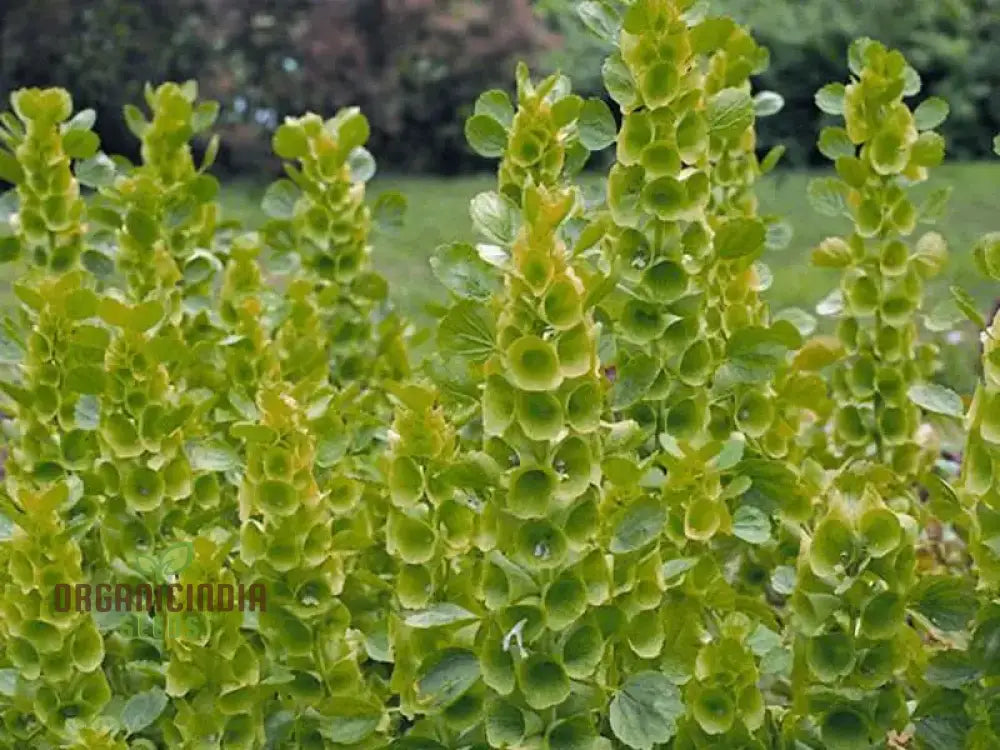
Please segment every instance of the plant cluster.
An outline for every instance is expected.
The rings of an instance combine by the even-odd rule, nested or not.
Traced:
[[[839,285],[817,308],[830,326],[801,310],[770,310],[765,254],[791,241],[781,217],[760,214],[754,186],[781,158],[780,148],[758,157],[756,120],[780,110],[780,96],[752,90],[769,57],[744,27],[689,0],[584,3],[585,20],[616,45],[602,69],[621,124],[602,99],[582,99],[559,73],[536,81],[519,65],[515,101],[498,89],[481,95],[464,129],[472,147],[497,161],[497,189],[474,197],[469,214],[482,242],[438,247],[430,263],[450,298],[438,308],[437,350],[415,368],[408,354],[420,341],[388,305],[386,283],[370,266],[371,234],[403,209],[399,197],[365,198],[374,167],[367,120],[357,109],[285,119],[272,140],[287,175],[267,189],[262,227],[251,232],[222,216],[211,168],[218,140],[197,163],[190,139],[211,130],[219,111],[192,83],[146,87],[147,114],[130,105],[124,119],[140,143],[140,163],[102,154],[91,111],[76,112],[65,90],[20,89],[0,119],[0,175],[16,187],[0,199],[0,257],[17,266],[16,309],[0,329],[7,456],[0,503],[0,745],[21,748],[336,748],[419,750],[875,749],[990,750],[1000,744],[1000,491],[995,481],[1000,434],[999,316],[989,327],[959,288],[948,305],[922,311],[925,287],[948,259],[944,237],[928,230],[945,209],[944,190],[917,205],[913,191],[944,158],[945,101],[918,97],[922,81],[900,53],[866,38],[849,47],[850,81],[821,88],[816,104],[843,123],[823,129],[818,144],[836,170],[808,188],[816,210],[845,219],[845,233],[814,248],[813,262],[839,272]],[[263,586],[267,607],[239,611],[62,611],[53,598],[56,584],[155,584]],[[983,379],[969,403],[933,380],[939,366],[932,336],[967,316],[983,327]],[[616,145],[604,195],[592,196],[573,182],[592,154]],[[973,250],[981,271],[1000,280],[1000,235],[986,235]],[[940,459],[961,434],[961,467]]]

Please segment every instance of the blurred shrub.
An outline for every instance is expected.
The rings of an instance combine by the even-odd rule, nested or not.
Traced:
[[[246,4],[229,3],[224,26],[234,26],[227,36],[248,41],[234,45],[233,52],[252,51],[259,45],[284,46],[284,56],[257,70],[251,54],[234,71],[221,95],[249,94],[251,107],[274,107],[281,112],[307,110],[329,112],[341,106],[356,105],[368,112],[374,127],[372,144],[386,164],[420,170],[436,169],[454,172],[470,167],[474,158],[465,145],[461,124],[480,91],[506,84],[516,60],[545,46],[551,40],[534,16],[529,0],[353,0],[313,3],[290,10],[286,4],[272,11],[273,3],[253,0],[250,13]]]
[[[478,163],[465,145],[462,124],[479,92],[508,83],[515,61],[552,45],[554,38],[537,19],[528,0],[274,0],[6,0],[0,4],[0,90],[30,85],[57,85],[71,88],[82,105],[97,108],[102,123],[118,123],[122,104],[141,98],[143,82],[198,77],[204,93],[222,101],[221,131],[228,147],[219,162],[241,172],[276,164],[270,155],[270,134],[286,113],[308,110],[329,114],[344,106],[361,106],[373,122],[372,146],[390,167],[457,172]],[[134,154],[134,139],[123,129],[100,134],[110,150]]]
[[[950,102],[952,114],[943,130],[952,156],[967,157],[985,156],[1000,125],[1000,101],[990,94],[1000,88],[1000,69],[996,64],[1000,34],[1000,0],[808,0],[773,0],[765,4],[752,0],[723,0],[719,5],[753,27],[758,40],[771,49],[772,66],[759,83],[783,94],[787,102],[784,117],[766,120],[765,139],[788,143],[793,161],[802,162],[816,155],[813,144],[821,117],[813,102],[814,93],[844,65],[843,51],[851,39],[867,35],[902,51],[923,77],[925,93],[942,96]]]
[[[1,0],[0,5],[0,91],[31,85],[61,86],[73,90],[78,105],[95,109],[102,129],[101,138],[111,151],[136,156],[139,145],[121,120],[122,105],[141,100],[144,81],[181,80],[199,77],[215,46],[210,34],[212,26],[204,21],[210,10],[207,0]]]

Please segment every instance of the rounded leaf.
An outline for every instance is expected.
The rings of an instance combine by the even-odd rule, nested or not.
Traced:
[[[656,745],[668,742],[676,734],[678,721],[684,716],[685,710],[677,687],[663,673],[648,671],[635,674],[628,678],[611,702],[609,714],[611,729],[619,740],[634,750],[650,750]]]
[[[490,158],[497,158],[503,156],[508,140],[508,133],[503,124],[491,116],[484,114],[475,114],[465,122],[465,135],[468,142],[475,152],[482,156]]]
[[[518,684],[527,704],[535,710],[543,710],[560,704],[569,696],[571,688],[569,678],[561,664],[552,658],[542,654],[533,654],[519,664],[518,675]]]

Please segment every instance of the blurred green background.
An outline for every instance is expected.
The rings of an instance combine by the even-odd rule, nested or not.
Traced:
[[[444,294],[431,275],[426,259],[439,243],[472,239],[467,204],[475,193],[493,187],[492,164],[474,155],[464,142],[463,124],[481,90],[512,87],[515,61],[526,58],[537,74],[558,68],[570,74],[579,93],[600,96],[605,44],[592,37],[577,17],[578,0],[0,0],[0,93],[25,85],[61,85],[72,91],[77,107],[95,107],[104,150],[135,157],[135,142],[121,119],[122,105],[141,102],[144,81],[198,79],[203,96],[218,99],[222,111],[217,129],[225,143],[217,166],[228,211],[252,223],[260,219],[259,198],[281,167],[270,154],[270,135],[285,115],[311,110],[330,115],[342,106],[362,106],[374,126],[370,147],[381,169],[370,191],[401,190],[411,205],[402,231],[376,238],[375,261],[392,283],[394,299],[411,315],[423,319],[425,305]],[[783,167],[760,186],[763,210],[784,215],[796,233],[787,250],[765,259],[775,273],[769,296],[775,309],[795,304],[809,310],[835,286],[837,274],[809,268],[809,251],[822,237],[847,229],[841,222],[814,214],[804,194],[808,179],[825,168],[814,143],[827,118],[814,107],[814,92],[827,82],[847,80],[846,51],[851,39],[868,35],[903,51],[923,78],[923,95],[941,95],[951,104],[951,116],[942,130],[948,139],[950,164],[934,173],[933,186],[954,185],[951,209],[937,228],[949,239],[954,255],[947,278],[933,286],[932,300],[943,300],[951,283],[971,290],[985,313],[1000,293],[978,277],[969,258],[972,243],[982,232],[1000,228],[1000,161],[990,154],[992,141],[1000,127],[1000,0],[711,0],[709,14],[729,13],[750,26],[758,40],[771,50],[771,68],[756,80],[757,89],[781,93],[786,109],[758,123],[761,151],[779,143],[788,148]],[[976,332],[969,326],[944,344],[948,365],[945,381],[967,392],[975,381]],[[599,191],[600,159],[584,181]]]

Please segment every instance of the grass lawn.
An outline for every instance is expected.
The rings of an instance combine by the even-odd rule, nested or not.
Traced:
[[[409,206],[403,228],[396,235],[377,237],[374,253],[375,264],[390,279],[393,297],[409,314],[419,314],[425,302],[439,298],[443,291],[431,274],[427,259],[438,245],[456,240],[475,241],[467,211],[470,199],[479,192],[494,189],[495,181],[490,175],[454,179],[418,178],[380,178],[373,182],[368,193],[373,197],[386,190],[397,190],[408,196]],[[806,186],[814,173],[782,172],[766,179],[759,188],[762,213],[782,214],[795,230],[791,245],[784,251],[763,257],[774,273],[774,283],[767,296],[775,308],[792,305],[810,308],[831,290],[838,277],[838,272],[812,268],[809,263],[810,250],[825,237],[847,230],[847,220],[832,219],[815,213],[806,199]],[[936,228],[949,240],[953,257],[945,278],[933,284],[936,298],[951,284],[962,284],[986,306],[1000,291],[978,275],[972,263],[970,249],[975,240],[985,232],[1000,229],[1000,164],[950,164],[937,170],[930,189],[951,184],[955,190],[948,213]],[[265,186],[239,182],[223,192],[227,211],[253,223]]]

